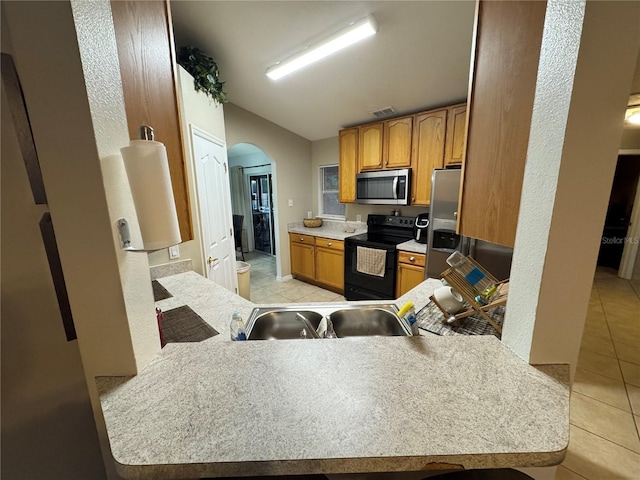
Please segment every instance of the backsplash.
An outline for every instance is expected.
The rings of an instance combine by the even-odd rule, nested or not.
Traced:
[[[345,232],[345,229],[352,229],[355,231],[360,230],[366,230],[366,218],[364,218],[363,222],[349,221],[343,221],[331,220],[323,219],[322,227],[326,229],[333,230],[340,232]],[[304,228],[304,223],[301,221],[297,222],[287,223],[288,229],[295,228]]]
[[[186,259],[178,261],[167,263],[150,267],[151,280],[177,274],[182,273],[193,270],[192,259]]]

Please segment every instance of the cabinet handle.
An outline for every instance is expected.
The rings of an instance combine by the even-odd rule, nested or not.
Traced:
[[[411,201],[414,202],[415,202],[415,197],[412,197]]]
[[[328,244],[328,246],[332,246],[332,242],[328,242],[327,246]]]
[[[303,236],[302,238],[301,236],[300,241],[303,242],[304,240]]]
[[[455,211],[453,213],[454,218],[456,218],[457,220],[458,213],[459,212]]]
[[[412,255],[409,259],[410,262],[415,262],[416,258],[413,256]]]

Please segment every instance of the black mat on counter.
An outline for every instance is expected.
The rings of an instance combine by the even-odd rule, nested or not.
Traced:
[[[188,306],[183,306],[169,310],[163,312],[162,325],[163,336],[165,343],[199,342],[215,336],[219,333]]]
[[[169,298],[171,298],[173,295],[168,292],[157,280],[152,280],[152,286],[154,298],[154,302],[155,302]]]
[[[429,302],[426,306],[419,311],[416,316],[419,328],[441,336],[462,335],[494,335],[499,338],[502,336],[479,314],[475,314],[463,319],[457,321],[455,325],[450,325],[444,322],[444,317],[442,313],[433,302]],[[486,312],[499,326],[502,326],[504,318],[505,306],[501,305]]]

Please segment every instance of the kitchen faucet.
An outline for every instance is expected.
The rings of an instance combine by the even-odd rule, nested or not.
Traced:
[[[320,337],[316,331],[316,330],[310,323],[307,318],[298,312],[296,312],[296,317],[295,315],[296,320],[300,321],[304,324],[306,329],[313,338],[320,338]]]

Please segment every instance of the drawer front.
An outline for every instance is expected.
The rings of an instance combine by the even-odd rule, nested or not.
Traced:
[[[344,251],[344,242],[338,240],[330,239],[319,237],[315,238],[315,245],[319,247],[328,248],[330,249]]]
[[[398,262],[413,265],[420,266],[424,267],[426,263],[426,255],[422,254],[403,251],[399,251]]]
[[[300,243],[311,245],[315,245],[315,241],[316,237],[309,235],[290,233],[290,238],[291,242]]]

